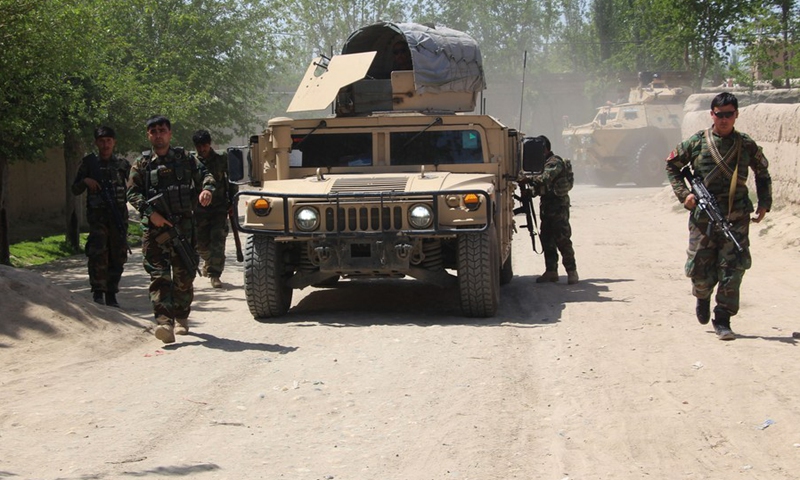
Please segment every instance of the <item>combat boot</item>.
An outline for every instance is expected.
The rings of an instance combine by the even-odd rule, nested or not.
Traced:
[[[712,322],[715,332],[720,340],[731,340],[735,339],[735,335],[730,326],[730,315],[728,312],[717,307],[714,311],[714,319]]]
[[[93,294],[93,301],[101,305],[105,305],[104,294],[104,292],[100,291],[94,291]]]
[[[568,279],[568,284],[571,285],[577,284],[579,282],[579,278],[578,274],[576,270],[570,270],[572,271],[567,271]]]
[[[558,282],[559,278],[557,271],[546,271],[536,279],[536,283]]]
[[[705,325],[709,322],[711,314],[710,313],[710,298],[702,299],[697,297],[696,310],[696,316],[700,324]]]
[[[175,321],[176,325],[174,331],[175,335],[187,335],[189,332],[189,323],[188,318],[176,318]]]
[[[110,306],[116,308],[120,308],[120,306],[116,299],[115,294],[116,293],[108,292],[105,295],[105,305]]]
[[[211,276],[210,279],[211,286],[214,288],[222,288],[222,283],[219,277],[215,276]]]
[[[172,343],[175,341],[174,330],[174,321],[164,316],[159,316],[156,320],[158,324],[154,330],[154,334],[156,338],[160,340],[164,343]]]

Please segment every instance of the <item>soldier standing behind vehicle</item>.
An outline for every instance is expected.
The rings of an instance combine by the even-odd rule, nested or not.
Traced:
[[[540,236],[545,259],[546,271],[536,279],[536,283],[557,282],[559,278],[558,273],[559,251],[562,257],[562,262],[567,272],[568,284],[575,284],[579,282],[573,245],[571,240],[570,209],[570,203],[569,192],[574,182],[571,166],[567,161],[556,155],[551,150],[551,144],[548,138],[543,135],[537,138],[543,143],[545,159],[543,173],[532,177],[531,181],[534,191],[540,195],[540,213],[541,219]]]
[[[677,198],[691,213],[689,219],[689,244],[685,273],[692,280],[693,294],[697,299],[696,315],[699,322],[704,325],[710,320],[710,298],[716,285],[717,287],[713,326],[720,340],[731,340],[736,337],[730,327],[730,318],[738,313],[741,281],[745,272],[752,264],[749,249],[749,214],[754,211],[746,183],[749,168],[754,171],[758,202],[757,216],[751,221],[759,223],[770,209],[772,204],[771,179],[768,169],[768,162],[759,146],[747,135],[734,130],[734,126],[738,113],[738,100],[733,94],[723,91],[712,100],[710,112],[713,124],[710,128],[698,132],[677,146],[667,159],[666,169],[669,180]],[[681,170],[688,165],[694,175],[699,176],[731,226],[732,235],[743,248],[740,253],[734,242],[717,229],[709,229],[709,217],[698,208],[696,196],[685,185]]]
[[[197,229],[197,250],[204,262],[202,269],[203,275],[209,277],[213,288],[222,288],[220,277],[224,268],[225,260],[225,245],[228,232],[227,219],[232,208],[231,200],[238,190],[236,185],[229,183],[227,157],[216,152],[211,146],[211,137],[209,132],[205,130],[197,130],[192,137],[200,161],[213,176],[216,182],[216,187],[213,194],[211,204],[207,206],[199,206],[195,214]]]
[[[194,211],[198,202],[207,207],[211,202],[215,184],[214,178],[197,159],[180,148],[171,147],[171,123],[166,117],[156,116],[146,120],[147,137],[154,150],[145,153],[133,164],[128,181],[127,197],[132,206],[141,213],[143,229],[143,264],[151,279],[149,292],[157,325],[154,331],[155,336],[165,343],[175,342],[175,334],[186,335],[189,328],[188,318],[193,297],[193,283],[196,273],[196,267]]]
[[[94,132],[95,144],[99,152],[86,155],[82,160],[71,188],[74,195],[79,195],[88,190],[86,202],[86,211],[89,224],[89,234],[85,250],[88,260],[88,270],[93,299],[97,303],[119,308],[116,296],[129,249],[127,242],[127,226],[128,216],[125,186],[131,166],[127,160],[113,154],[116,142],[114,129],[106,126],[100,126]]]

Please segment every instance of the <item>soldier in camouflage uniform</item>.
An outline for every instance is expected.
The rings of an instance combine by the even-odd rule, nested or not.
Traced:
[[[237,191],[236,185],[229,183],[227,157],[213,150],[211,146],[211,137],[209,132],[205,130],[197,130],[193,136],[193,141],[200,160],[215,179],[216,185],[210,205],[206,207],[200,206],[196,212],[195,216],[197,227],[197,250],[204,262],[201,273],[210,278],[211,287],[221,288],[222,284],[220,279],[225,263],[225,244],[228,231],[227,217],[232,206],[231,200]]]
[[[87,154],[82,160],[71,188],[74,195],[79,195],[88,190],[86,204],[87,219],[89,223],[89,235],[85,250],[88,260],[89,279],[95,302],[114,307],[119,307],[116,297],[128,252],[127,237],[127,223],[128,215],[125,192],[125,185],[131,166],[127,160],[112,154],[116,143],[114,130],[109,127],[101,126],[93,132],[98,153]]]
[[[754,140],[733,128],[738,114],[738,101],[734,95],[725,92],[716,96],[711,102],[711,117],[713,124],[709,129],[699,131],[676,147],[667,159],[666,169],[669,180],[678,199],[691,213],[689,217],[689,244],[685,273],[692,280],[693,294],[697,299],[696,315],[699,322],[705,326],[711,318],[710,300],[716,285],[713,327],[721,340],[730,340],[736,338],[730,326],[730,320],[739,310],[740,285],[745,271],[752,265],[749,249],[749,231],[750,215],[754,210],[746,184],[749,168],[754,171],[758,206],[753,222],[760,222],[772,206],[771,183],[767,160]],[[732,242],[717,229],[709,230],[709,218],[696,206],[697,200],[683,181],[681,170],[687,166],[701,178],[732,226],[732,233],[744,250],[740,253]]]
[[[197,159],[180,148],[170,147],[172,133],[170,121],[166,117],[157,116],[149,119],[146,124],[148,139],[153,147],[152,152],[146,152],[133,164],[128,181],[127,199],[140,212],[144,229],[143,242],[143,264],[151,279],[149,292],[157,325],[154,332],[156,337],[166,343],[175,342],[175,334],[184,335],[189,332],[188,318],[193,297],[193,283],[197,269],[187,265],[170,237],[173,225],[188,241],[190,254],[196,263],[194,212],[198,202],[204,206],[210,205],[215,185],[214,178]],[[164,205],[152,204],[146,201],[162,193],[169,212]]]
[[[557,282],[559,278],[558,273],[559,252],[561,253],[562,261],[567,273],[568,284],[577,284],[579,279],[576,267],[575,253],[571,239],[570,206],[569,190],[572,186],[571,171],[564,160],[551,152],[551,144],[548,138],[544,136],[539,137],[544,146],[545,161],[543,173],[532,177],[531,182],[534,191],[540,195],[540,212],[541,220],[540,235],[545,261],[546,269],[544,273],[536,279],[536,283]]]

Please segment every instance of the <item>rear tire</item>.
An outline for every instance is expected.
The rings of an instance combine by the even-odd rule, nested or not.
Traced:
[[[274,238],[261,235],[250,235],[247,240],[244,256],[244,279],[245,295],[248,307],[254,318],[260,321],[281,316],[287,313],[291,305],[293,290],[286,284],[290,275],[283,261],[283,247]]]
[[[634,166],[631,172],[635,178],[634,180],[637,186],[642,187],[654,187],[661,186],[667,178],[665,167],[665,162],[659,157],[664,155],[664,150],[659,147],[658,142],[645,142],[639,146],[635,153],[634,162]]]
[[[460,299],[462,313],[468,317],[491,317],[495,315],[499,304],[500,278],[500,262],[495,229],[492,227],[483,232],[462,234],[458,236],[458,276]]]

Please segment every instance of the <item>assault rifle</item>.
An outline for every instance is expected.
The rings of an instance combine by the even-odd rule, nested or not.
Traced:
[[[227,184],[228,195],[231,206],[228,210],[228,217],[236,248],[236,257],[238,262],[243,262],[244,258],[243,255],[242,246],[237,225],[237,220],[234,215],[233,202],[236,200],[231,187],[232,183]],[[226,174],[226,182],[228,180]]]
[[[697,206],[709,217],[710,221],[706,235],[710,235],[712,227],[715,227],[720,229],[726,238],[731,241],[739,252],[745,251],[733,234],[730,223],[723,215],[715,198],[707,189],[702,178],[694,174],[688,166],[683,168],[681,172],[682,176],[689,182],[692,192],[695,196],[697,202]]]
[[[166,217],[173,225],[164,232],[155,238],[156,242],[161,245],[169,241],[174,249],[178,253],[187,269],[195,271],[201,276],[203,276],[198,267],[198,263],[195,249],[188,239],[182,234],[176,225],[180,219],[173,216],[168,204],[164,198],[162,192],[147,200],[147,203],[154,207],[157,211],[166,213]]]
[[[128,253],[133,254],[127,240],[127,222],[122,216],[117,206],[115,199],[113,183],[109,180],[100,181],[100,195],[103,201],[111,212],[115,223],[121,237],[121,240],[125,243]]]
[[[536,248],[536,237],[538,233],[536,230],[536,215],[532,199],[538,195],[534,190],[531,184],[530,178],[522,177],[517,182],[520,191],[519,195],[513,193],[513,197],[520,202],[520,206],[513,209],[513,214],[517,215],[524,212],[526,219],[526,224],[521,226],[527,229],[530,235],[534,252],[539,252]]]

